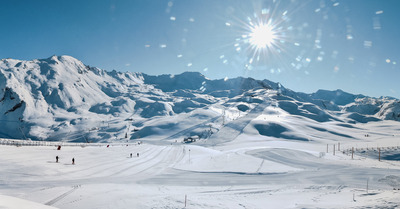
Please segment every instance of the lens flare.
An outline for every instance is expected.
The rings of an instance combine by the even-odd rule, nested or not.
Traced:
[[[249,41],[253,48],[259,49],[263,49],[267,47],[272,47],[272,46],[277,39],[276,32],[272,26],[268,24],[264,24],[262,23],[260,24],[255,26],[251,28],[251,31],[249,35]]]
[[[282,25],[287,22],[282,18],[277,21],[267,13],[266,14],[256,15],[252,18],[248,17],[248,22],[244,24],[244,32],[238,42],[244,45],[242,46],[247,46],[246,51],[250,53],[249,56],[248,64],[253,65],[258,65],[262,63],[271,63],[272,60],[279,60],[285,44],[287,42],[286,31]]]

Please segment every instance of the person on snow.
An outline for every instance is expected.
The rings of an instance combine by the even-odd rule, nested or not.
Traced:
[[[75,160],[76,159],[72,158],[72,164],[75,164]]]
[[[58,163],[58,161],[59,157],[57,155],[56,157],[56,163]]]
[[[130,158],[132,158],[132,153],[130,153]]]
[[[139,153],[137,153],[137,157],[139,157]]]

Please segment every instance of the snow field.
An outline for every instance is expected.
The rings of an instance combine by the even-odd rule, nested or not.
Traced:
[[[7,208],[18,208],[10,196],[23,199],[21,205],[25,200],[59,208],[183,208],[187,196],[187,208],[330,208],[389,207],[399,206],[398,192],[381,180],[387,176],[398,176],[400,166],[397,162],[379,161],[358,157],[352,160],[341,152],[334,156],[330,153],[320,156],[319,150],[324,148],[324,144],[283,140],[263,140],[259,137],[249,137],[239,136],[236,140],[216,146],[185,145],[177,142],[171,145],[131,144],[106,147],[73,147],[63,146],[60,151],[53,147],[28,147],[0,146],[2,159],[0,163],[2,170],[0,196]],[[55,155],[60,156],[59,163],[55,163]],[[367,179],[369,183],[369,190],[367,195],[366,186]],[[75,165],[70,164],[73,156],[75,160]]]

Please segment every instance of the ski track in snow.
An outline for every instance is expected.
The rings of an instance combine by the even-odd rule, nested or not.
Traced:
[[[175,139],[181,137],[185,135],[191,131],[197,128],[202,127],[208,123],[216,121],[218,119],[220,119],[220,116],[219,116],[212,118],[206,121],[192,126],[176,133],[164,139],[165,140]]]
[[[232,141],[236,139],[242,132],[243,134],[243,129],[255,118],[261,113],[265,110],[265,108],[271,105],[271,101],[266,101],[264,100],[263,102],[259,104],[244,116],[241,117],[234,121],[234,123],[228,123],[219,130],[219,132],[211,136],[211,140],[213,144],[218,143],[222,143]]]
[[[245,78],[222,80],[210,80],[198,73],[185,73],[174,76],[150,76],[139,73],[127,73],[109,72],[87,66],[75,58],[67,56],[54,56],[47,59],[27,61],[4,59],[0,61],[1,107],[0,133],[3,137],[74,141],[118,141],[120,145],[76,147],[63,146],[60,151],[53,147],[36,146],[28,147],[0,146],[0,208],[19,208],[14,203],[33,205],[33,201],[47,208],[58,207],[64,209],[81,208],[112,209],[133,208],[183,208],[186,202],[189,208],[400,208],[399,194],[400,162],[395,160],[398,156],[398,149],[383,150],[382,162],[377,161],[377,152],[357,148],[385,146],[399,147],[398,123],[400,110],[399,101],[392,98],[375,98],[349,94],[342,91],[319,91],[313,94],[306,94],[294,92],[276,83]],[[201,135],[205,130],[213,133],[192,144],[176,143],[189,135]],[[354,159],[347,154],[339,152],[332,154],[332,145],[339,142],[345,150],[356,147]],[[144,141],[142,145],[130,144],[130,140]],[[59,156],[59,163],[55,163],[55,156]],[[207,86],[206,92],[197,91]],[[76,165],[70,164],[73,157]]]
[[[149,208],[183,208],[185,193],[189,198],[189,208],[263,208],[268,203],[274,207],[296,208],[301,207],[312,208],[316,207],[343,208],[386,205],[395,206],[400,204],[390,193],[392,189],[386,184],[382,184],[378,181],[388,175],[400,176],[399,164],[392,165],[390,169],[377,168],[360,160],[348,162],[348,156],[320,158],[311,153],[291,148],[262,148],[243,146],[239,145],[224,145],[222,152],[217,145],[212,148],[193,145],[155,145],[145,144],[134,146],[88,147],[63,147],[60,152],[51,147],[20,147],[0,146],[6,155],[1,164],[7,177],[8,181],[1,181],[2,187],[0,193],[12,194],[47,205],[62,208]],[[21,148],[26,153],[20,158],[29,157],[33,159],[31,166],[42,169],[41,175],[14,175],[16,170],[23,174],[35,171],[24,167],[24,163],[13,163],[13,157]],[[60,157],[60,163],[48,163],[45,159],[56,154],[63,156],[75,156],[77,164],[72,166],[64,162],[68,157]],[[358,202],[334,202],[337,198],[350,197],[355,192]],[[370,178],[371,195],[364,196],[366,178]],[[210,168],[214,162],[223,167]],[[134,157],[130,158],[129,153],[133,153]],[[189,148],[191,156],[189,160]],[[140,156],[136,157],[138,151]]]
[[[74,185],[72,189],[57,197],[46,203],[45,204],[45,205],[49,205],[50,206],[61,200],[63,198],[67,196],[73,192],[78,188],[79,188],[79,185],[75,186]]]

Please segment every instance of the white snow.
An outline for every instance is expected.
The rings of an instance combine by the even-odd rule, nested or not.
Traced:
[[[285,88],[281,85],[267,80],[260,81],[250,78],[233,78],[226,80],[211,80],[196,72],[186,72],[179,75],[168,75],[152,76],[141,73],[123,73],[115,71],[110,72],[94,67],[84,65],[81,61],[69,56],[53,56],[49,58],[27,61],[8,59],[0,60],[0,124],[4,129],[0,129],[0,137],[41,140],[84,142],[88,141],[101,142],[132,140],[150,136],[159,139],[164,137],[162,132],[167,128],[184,130],[174,137],[183,137],[191,135],[210,136],[205,131],[210,123],[217,132],[220,125],[230,123],[229,127],[238,131],[246,126],[252,119],[262,114],[271,118],[279,114],[288,114],[319,122],[325,122],[336,120],[353,123],[365,123],[371,121],[400,120],[400,103],[394,98],[372,98],[361,95],[353,95],[340,90],[334,91],[321,90],[313,94],[298,93]],[[182,124],[159,125],[161,120],[173,121],[178,114]],[[258,124],[250,123],[259,131],[268,130]],[[290,130],[283,135],[290,136]],[[283,124],[279,126],[291,129]],[[200,113],[203,117],[195,116]],[[346,116],[339,119],[338,116]],[[223,131],[218,135],[223,135]]]
[[[48,206],[34,202],[21,199],[4,195],[0,195],[0,208],[15,209],[55,209],[55,207]]]
[[[345,138],[337,141],[323,137],[309,141],[290,140],[263,136],[241,134],[234,140],[226,143],[210,146],[205,141],[192,144],[183,144],[179,142],[166,143],[157,145],[146,143],[139,145],[131,143],[127,144],[113,144],[100,146],[62,146],[61,150],[57,150],[55,146],[0,146],[2,159],[0,165],[2,169],[0,194],[8,197],[0,196],[5,208],[15,208],[14,204],[25,204],[25,200],[59,208],[184,208],[185,194],[187,198],[186,208],[332,208],[399,207],[400,203],[400,162],[372,159],[356,154],[352,160],[350,155],[338,151],[333,155],[333,144],[341,143],[342,150],[352,147],[372,147],[379,143],[380,147],[398,145],[398,138],[390,135],[399,122],[390,121],[353,125],[359,129],[344,129],[346,134],[353,137],[367,131],[371,134],[363,140]],[[330,129],[337,126],[333,123],[325,125]],[[313,128],[303,131],[311,135]],[[59,156],[59,162],[55,163],[55,156]],[[19,198],[21,200],[10,199],[8,196]],[[329,144],[329,150],[326,154],[326,144]],[[307,126],[306,122],[297,126]],[[75,157],[75,165],[70,161]]]
[[[0,208],[42,208],[46,206],[58,208],[184,208],[186,195],[186,208],[393,208],[400,207],[400,164],[398,160],[400,149],[399,121],[400,109],[399,101],[393,98],[374,98],[349,94],[342,91],[319,91],[314,94],[297,93],[269,80],[259,81],[249,78],[231,78],[227,80],[211,80],[198,73],[188,72],[178,75],[151,76],[139,73],[108,72],[94,67],[86,66],[80,61],[68,56],[54,56],[47,59],[27,61],[4,59],[0,61],[0,137],[25,140],[17,142],[7,139],[0,139]],[[183,139],[191,135],[199,140],[190,144],[182,144]],[[67,143],[76,142],[107,142],[102,144],[88,143],[79,144]],[[382,160],[378,161],[379,149],[382,153]],[[59,163],[54,161],[59,155]],[[63,148],[57,150],[59,143]],[[351,149],[355,152],[352,158]]]

